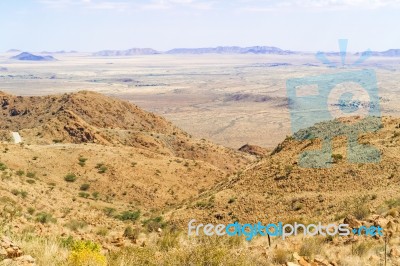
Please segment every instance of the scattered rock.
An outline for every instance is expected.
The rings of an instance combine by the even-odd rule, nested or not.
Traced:
[[[4,264],[16,262],[18,266],[19,265],[27,265],[32,266],[36,265],[35,260],[32,256],[28,255],[23,255],[23,251],[14,243],[7,237],[2,237],[0,241],[0,257],[6,258],[1,262],[6,263]]]
[[[316,264],[316,265],[321,266],[328,266],[330,265],[328,261],[325,259],[321,257],[316,257],[315,256],[314,261]]]
[[[382,217],[380,217],[374,221],[374,226],[379,226],[383,228],[387,226],[385,225],[387,225],[389,221],[386,219]]]
[[[356,219],[353,215],[348,215],[344,220],[344,224],[348,224],[350,228],[358,228],[362,226],[362,223]]]
[[[300,257],[300,259],[298,261],[299,265],[302,266],[311,266],[311,264],[307,262],[304,258]]]

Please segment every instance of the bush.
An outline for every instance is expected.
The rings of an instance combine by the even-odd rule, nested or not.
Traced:
[[[70,182],[75,182],[77,178],[75,174],[71,173],[70,173],[68,174],[64,177],[64,179],[65,181]]]
[[[110,217],[114,215],[112,214],[114,214],[116,210],[115,208],[107,207],[105,208],[103,209],[105,210],[103,210],[106,216]]]
[[[133,212],[131,211],[125,211],[121,213],[121,214],[117,216],[117,218],[123,221],[125,221],[129,220],[135,222],[140,216],[140,210],[138,210]]]
[[[36,217],[36,221],[41,223],[44,224],[51,222],[55,223],[56,221],[56,219],[51,216],[53,215],[45,212],[40,212],[42,213],[38,213]]]
[[[165,231],[164,231],[161,237],[158,241],[157,243],[161,251],[168,251],[173,248],[179,245],[179,233],[172,230],[167,230]]]
[[[28,207],[27,210],[27,212],[31,215],[33,215],[35,211],[36,210],[32,207]]]
[[[108,169],[104,164],[105,163],[98,163],[95,168],[98,169],[98,173],[102,173],[101,174],[105,173]]]
[[[338,161],[343,159],[343,156],[340,154],[332,154],[332,157],[335,163],[338,162]]]
[[[31,178],[35,178],[36,177],[36,173],[34,172],[27,172],[26,177]]]
[[[360,257],[364,255],[373,247],[373,243],[371,242],[360,242],[354,246],[352,250],[352,253],[355,255],[360,256]]]
[[[84,167],[87,160],[87,158],[81,157],[79,157],[78,162],[79,160],[78,164],[83,167],[83,165]]]
[[[304,240],[302,245],[300,248],[299,255],[303,256],[312,257],[313,257],[321,251],[321,247],[323,240],[319,239],[314,237],[315,238],[308,238]]]
[[[73,231],[79,231],[77,230],[82,229],[86,227],[87,225],[88,224],[84,221],[74,220],[72,220],[65,225],[65,226],[72,230]]]
[[[28,194],[29,193],[23,190],[12,189],[11,192],[12,194],[16,196],[20,195],[22,198],[26,198]]]
[[[93,242],[89,241],[76,241],[72,246],[72,251],[68,258],[69,265],[90,266],[107,266],[107,260],[105,256],[100,253],[101,249],[99,245]]]
[[[400,198],[396,198],[398,199],[390,199],[385,201],[385,203],[389,208],[393,208],[398,207],[400,206]]]
[[[92,197],[95,199],[99,199],[98,198],[100,194],[100,193],[96,191],[92,193]]]
[[[7,167],[4,163],[0,162],[0,171],[3,171],[7,169]]]
[[[289,261],[290,257],[291,257],[289,252],[287,250],[281,249],[276,249],[274,252],[273,261],[278,264],[284,264]]]
[[[123,236],[129,239],[134,241],[138,238],[139,234],[139,230],[137,229],[138,228],[134,229],[130,226],[129,226],[125,228]]]
[[[79,192],[78,196],[79,195],[81,197],[85,198],[89,198],[90,194],[85,192]]]
[[[369,209],[366,205],[362,205],[360,206],[359,206],[355,209],[354,214],[354,215],[358,220],[362,220],[367,217],[370,213]]]
[[[28,192],[23,190],[22,191],[21,189],[20,194],[22,198],[26,198],[28,194]]]
[[[84,185],[83,183],[80,187],[80,190],[85,191],[87,191],[90,187],[90,185],[86,183]]]
[[[100,228],[96,231],[96,233],[97,235],[105,237],[103,236],[105,236],[109,233],[108,229],[104,227]]]
[[[22,176],[26,174],[25,173],[23,170],[17,170],[16,173],[18,176]]]
[[[151,218],[147,220],[143,221],[143,225],[146,227],[149,232],[154,232],[159,228],[163,228],[167,225],[166,224],[163,220],[163,217],[159,216],[157,217]]]

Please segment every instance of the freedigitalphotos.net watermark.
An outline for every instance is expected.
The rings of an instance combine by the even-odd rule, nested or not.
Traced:
[[[296,222],[293,224],[285,224],[281,222],[264,225],[260,222],[253,224],[245,223],[247,224],[241,224],[236,222],[225,225],[226,224],[219,224],[215,225],[210,223],[208,224],[196,223],[196,219],[191,219],[188,224],[188,235],[191,236],[196,235],[215,236],[245,236],[246,240],[250,241],[258,235],[263,236],[281,237],[283,240],[290,236],[302,235],[307,236],[314,236],[318,235],[325,236],[346,236],[350,235],[383,236],[383,229],[379,226],[362,226],[358,228],[350,228],[348,224],[329,224],[325,226],[320,223],[316,224],[310,224],[306,225]]]

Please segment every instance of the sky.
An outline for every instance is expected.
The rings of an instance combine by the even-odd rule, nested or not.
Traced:
[[[338,39],[349,39],[348,51],[363,51],[368,49],[382,51],[393,48],[400,48],[400,35],[397,31],[400,27],[400,0],[228,0],[224,1],[210,0],[114,0],[1,0],[0,5],[0,51],[5,51],[12,48],[27,51],[42,51],[75,50],[85,52],[92,52],[107,49],[152,48],[162,51],[174,48],[184,48],[226,46],[275,46],[283,49],[299,51],[338,51]]]

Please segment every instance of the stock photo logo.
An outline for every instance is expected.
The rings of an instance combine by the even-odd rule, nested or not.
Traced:
[[[333,162],[332,142],[335,137],[342,136],[347,136],[347,162],[352,163],[376,163],[380,161],[380,151],[372,146],[360,143],[357,138],[362,134],[377,131],[382,125],[376,74],[374,70],[353,68],[361,65],[370,55],[370,51],[363,52],[358,60],[354,63],[345,67],[347,40],[341,39],[339,42],[341,62],[341,66],[330,61],[324,53],[318,52],[315,58],[332,68],[337,68],[338,72],[331,74],[289,79],[286,84],[292,132],[294,139],[299,141],[321,139],[321,149],[305,151],[299,155],[299,166],[305,168],[329,168]]]
[[[301,235],[306,236],[310,236],[312,237],[317,235],[324,236],[337,236],[361,235],[373,237],[378,236],[384,236],[383,228],[379,226],[361,226],[357,228],[352,228],[347,224],[336,224],[332,223],[327,225],[324,225],[320,222],[316,224],[310,224],[306,225],[301,223],[287,224],[281,222],[275,223],[269,223],[265,225],[261,222],[250,224],[251,223],[242,224],[236,221],[236,222],[225,225],[226,224],[206,224],[198,223],[194,218],[188,222],[188,236],[197,236],[201,235],[210,236],[244,236],[247,241],[251,241],[254,237],[259,236],[263,237],[264,236],[279,237],[284,240],[291,236]]]

